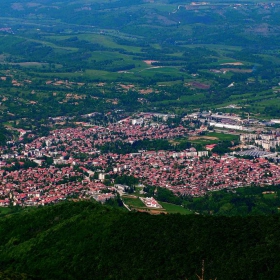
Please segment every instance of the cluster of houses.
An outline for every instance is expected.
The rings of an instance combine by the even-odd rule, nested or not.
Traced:
[[[142,183],[155,186],[167,188],[175,192],[183,195],[198,196],[204,195],[208,191],[213,191],[228,188],[234,188],[253,185],[260,186],[280,184],[280,169],[278,165],[269,163],[266,159],[261,158],[250,160],[228,156],[213,156],[209,158],[190,157],[183,155],[179,157],[173,157],[174,152],[160,151],[158,152],[148,152],[140,154],[135,154],[119,155],[116,163],[118,168],[113,170],[112,173],[125,174],[139,178]]]
[[[208,191],[212,191],[230,187],[235,188],[243,186],[280,184],[280,169],[277,164],[269,163],[264,157],[252,160],[237,158],[229,155],[221,156],[213,155],[209,158],[208,151],[198,151],[194,148],[187,149],[179,152],[173,151],[148,151],[142,150],[134,153],[122,154],[100,152],[99,148],[108,143],[119,141],[130,143],[138,140],[149,139],[173,139],[190,135],[194,132],[181,125],[170,127],[164,124],[142,121],[138,122],[131,118],[127,118],[123,120],[105,127],[97,126],[59,129],[51,131],[48,136],[35,138],[29,143],[23,144],[22,142],[10,143],[9,148],[0,146],[0,206],[15,205],[43,205],[60,201],[70,197],[78,199],[93,198],[102,202],[114,197],[118,187],[106,187],[108,179],[113,186],[115,175],[127,175],[136,177],[143,184],[167,188],[182,195],[199,196],[203,195]],[[36,167],[23,168],[26,160],[37,163]],[[278,141],[278,139],[262,138],[266,141]],[[253,138],[248,134],[244,139],[259,140]],[[142,119],[152,118],[143,114]],[[46,165],[48,158],[53,159]],[[151,205],[156,202],[147,200]],[[19,168],[14,168],[17,161]]]
[[[76,154],[81,153],[92,154],[97,152],[99,147],[107,143],[119,141],[130,143],[140,140],[149,139],[171,139],[188,135],[189,130],[182,126],[179,126],[174,128],[170,128],[166,125],[161,124],[141,126],[129,124],[125,122],[132,122],[129,120],[125,120],[127,121],[115,124],[109,124],[107,127],[95,126],[85,129],[80,127],[76,128],[69,128],[56,130],[52,131],[50,135],[46,137],[41,137],[36,139],[30,143],[24,145],[24,156],[41,156],[44,154],[48,156],[56,157],[60,154],[63,156],[67,154]]]
[[[91,167],[98,167],[102,170],[106,169],[110,161],[117,160],[118,155],[109,154],[100,154],[99,147],[109,142],[120,141],[132,143],[141,139],[169,139],[187,135],[188,130],[183,127],[178,127],[170,129],[165,125],[160,124],[156,125],[147,125],[143,126],[133,125],[130,119],[128,124],[127,120],[116,124],[109,124],[107,127],[95,126],[85,129],[81,127],[61,129],[52,131],[49,136],[36,138],[29,143],[24,144],[20,142],[16,143],[10,143],[9,151],[7,152],[5,147],[0,147],[0,188],[0,206],[17,205],[43,205],[59,201],[69,197],[88,198],[93,198],[99,201],[103,202],[115,196],[115,191],[113,188],[111,193],[102,193],[103,190],[108,188],[102,183],[105,179],[105,174],[100,172],[97,179],[93,180],[94,173],[86,168]],[[15,162],[19,162],[19,166],[23,166],[26,159],[37,163],[39,167],[35,167],[26,169],[22,168],[14,170]],[[85,162],[74,156],[79,154],[86,154],[90,158]],[[52,158],[52,165],[46,168],[44,164],[47,158]]]
[[[0,170],[0,206],[17,205],[33,206],[36,205],[44,205],[60,201],[70,197],[77,198],[93,198],[102,202],[104,201],[104,194],[100,193],[107,188],[103,183],[96,181],[92,181],[82,171],[75,170],[73,166],[60,168],[53,167],[47,168],[38,168],[40,167],[10,171]],[[107,194],[106,199],[114,197],[113,193]]]

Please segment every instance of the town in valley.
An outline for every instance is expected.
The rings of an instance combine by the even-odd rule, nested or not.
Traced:
[[[94,113],[83,115],[78,119],[61,116],[49,119],[50,132],[45,136],[41,136],[31,131],[21,129],[9,128],[17,137],[9,140],[0,150],[0,180],[0,206],[33,206],[54,203],[67,199],[94,199],[103,203],[110,199],[128,197],[138,198],[134,195],[136,188],[143,204],[148,208],[163,208],[154,198],[144,198],[145,186],[151,186],[168,189],[176,195],[192,197],[200,197],[210,192],[224,189],[231,190],[242,187],[280,185],[280,175],[279,155],[280,147],[280,131],[276,128],[280,120],[263,121],[252,119],[249,115],[243,118],[235,114],[204,112],[197,111],[180,117],[173,114],[168,114],[145,112],[131,114],[118,110],[106,114]],[[123,177],[133,179],[131,184],[120,183]]]

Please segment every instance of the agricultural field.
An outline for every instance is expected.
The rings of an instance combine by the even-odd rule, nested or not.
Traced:
[[[188,141],[191,143],[195,145],[195,144],[200,145],[217,144],[219,142],[219,138],[212,136],[196,136],[194,137],[190,137],[189,136]]]
[[[183,206],[168,203],[164,202],[160,202],[160,203],[167,212],[171,214],[175,214],[177,213],[185,215],[188,214],[193,214],[193,212],[187,209],[182,207]]]
[[[66,3],[62,3],[51,0],[44,1],[44,5],[39,1],[16,3],[9,0],[1,7],[0,26],[0,122],[21,122],[25,117],[37,121],[43,121],[51,117],[64,115],[71,116],[98,111],[126,110],[130,112],[141,111],[157,111],[184,114],[196,109],[240,113],[249,113],[253,117],[265,119],[278,116],[280,111],[279,82],[280,71],[279,42],[279,19],[280,5],[276,3],[249,1],[239,1],[239,5],[230,1],[214,1],[198,4],[166,0],[150,2],[141,0],[133,1],[114,1],[82,0]],[[225,108],[232,103],[236,104],[236,108]]]
[[[146,208],[144,203],[137,197],[133,197],[129,196],[131,197],[122,197],[123,200],[126,205],[129,205],[127,206],[134,209],[139,208]]]
[[[208,137],[212,137],[217,139],[221,141],[237,141],[239,140],[239,136],[237,135],[225,133],[210,132],[208,133],[207,134]]]

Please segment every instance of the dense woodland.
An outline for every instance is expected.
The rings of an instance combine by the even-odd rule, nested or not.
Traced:
[[[37,209],[28,209],[0,218],[0,262],[1,270],[31,276],[37,279],[197,279],[196,273],[201,276],[202,260],[205,264],[205,279],[278,279],[280,271],[279,262],[279,245],[280,237],[279,233],[280,219],[279,215],[271,216],[256,216],[248,218],[236,217],[208,217],[196,215],[162,215],[156,216],[140,213],[130,213],[110,208],[91,202],[68,202]]]

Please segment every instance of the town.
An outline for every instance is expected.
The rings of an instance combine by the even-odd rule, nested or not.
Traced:
[[[189,196],[202,196],[211,191],[250,186],[280,185],[280,168],[278,164],[278,146],[280,137],[277,130],[254,128],[248,119],[243,120],[237,116],[203,113],[184,116],[179,123],[171,122],[177,116],[173,115],[154,113],[140,113],[116,121],[101,125],[94,124],[95,113],[83,116],[87,121],[76,122],[74,126],[51,130],[48,136],[36,136],[30,131],[19,130],[19,139],[7,142],[6,146],[1,147],[0,153],[0,206],[18,205],[25,206],[45,205],[70,198],[75,199],[94,199],[101,202],[115,198],[116,194],[130,186],[121,187],[115,184],[115,177],[130,176],[136,179],[143,187],[144,185],[166,188],[178,195]],[[208,144],[216,137],[206,136],[213,128],[213,118],[220,129],[226,129],[219,133],[227,135],[229,129],[238,139],[238,143],[229,142],[231,146],[229,152],[223,153],[215,153],[215,147],[219,146],[220,140],[215,144]],[[184,142],[185,140],[198,139],[205,141],[204,145],[197,145],[193,142]],[[144,145],[157,141],[158,147]],[[241,122],[244,127],[241,132],[236,122]],[[62,117],[51,121],[60,122],[66,119]],[[146,205],[157,205],[154,201]]]

